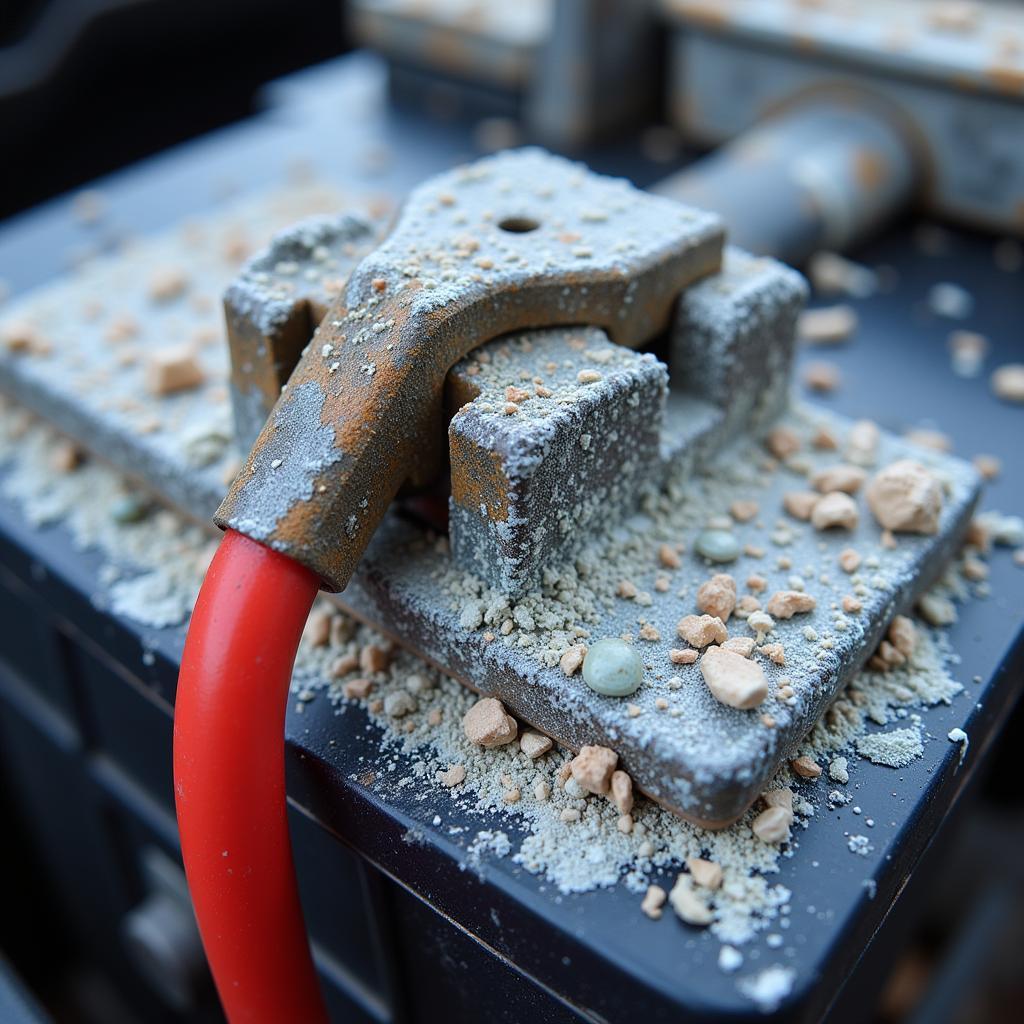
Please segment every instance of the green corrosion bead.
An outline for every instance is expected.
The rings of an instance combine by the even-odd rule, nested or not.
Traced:
[[[582,670],[584,680],[591,689],[602,695],[618,697],[628,696],[636,691],[642,683],[643,667],[640,656],[632,646],[619,638],[604,638],[590,646],[585,657]]]
[[[712,562],[725,563],[734,561],[739,557],[741,549],[738,539],[729,531],[716,529],[705,529],[697,537],[695,543],[695,549],[697,553]]]

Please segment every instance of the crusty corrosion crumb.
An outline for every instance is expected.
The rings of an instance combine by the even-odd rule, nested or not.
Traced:
[[[153,395],[161,396],[195,388],[202,384],[205,378],[202,368],[191,346],[186,344],[165,347],[154,351],[148,355],[145,371],[145,381],[147,389]]]
[[[720,647],[710,647],[701,658],[699,667],[708,689],[717,700],[728,706],[744,710],[756,707],[764,701],[768,693],[768,683],[763,668],[758,664],[741,655]]]
[[[892,463],[880,471],[869,484],[866,494],[868,504],[877,521],[883,528],[898,532],[933,534],[937,532],[942,506],[942,488],[936,477],[920,463],[905,458]]]
[[[704,648],[711,644],[718,644],[727,639],[728,635],[727,629],[721,619],[707,614],[699,615],[687,615],[680,620],[677,625],[677,635],[695,648]]]
[[[564,674],[568,677],[573,676],[581,667],[587,651],[586,645],[582,644],[577,644],[572,646],[563,653],[559,661],[559,665]]]
[[[464,731],[470,742],[488,748],[498,747],[513,741],[517,737],[518,728],[514,718],[508,714],[500,701],[491,696],[477,701],[466,713],[463,719]]]
[[[700,857],[690,857],[685,861],[695,882],[702,887],[715,891],[721,887],[724,875],[720,864]]]
[[[466,770],[464,765],[460,764],[455,764],[450,766],[447,770],[436,772],[436,779],[444,786],[451,788],[461,784],[466,779]]]
[[[714,575],[709,579],[702,583],[697,592],[696,603],[699,611],[718,618],[724,623],[728,621],[735,607],[737,594],[735,581],[731,575],[719,573]]]
[[[796,614],[810,613],[816,606],[816,599],[812,596],[801,591],[787,590],[775,592],[769,600],[766,607],[767,612],[776,619],[790,619]]]
[[[603,795],[609,792],[612,776],[618,761],[618,755],[610,748],[594,745],[584,745],[577,756],[571,761],[571,774],[581,788],[596,795]]]
[[[661,886],[651,884],[648,888],[641,903],[641,910],[648,917],[653,920],[657,920],[661,918],[662,914],[662,909],[667,898],[667,893]]]
[[[759,507],[757,502],[748,500],[736,500],[730,506],[730,514],[737,522],[748,522],[757,516],[759,511]]]
[[[800,439],[796,432],[786,426],[777,426],[770,431],[766,437],[765,442],[767,448],[775,457],[783,460],[798,452],[801,447]]]
[[[792,769],[799,777],[811,779],[818,778],[822,773],[822,769],[813,759],[806,755],[803,755],[792,760],[790,763]]]
[[[692,648],[688,649],[682,649],[674,648],[669,651],[670,661],[674,664],[691,664],[695,663],[698,657],[698,652]]]
[[[815,507],[821,498],[819,493],[808,491],[790,491],[783,494],[783,505],[787,513],[799,520],[804,521],[809,520]]]
[[[859,520],[859,513],[856,503],[850,495],[841,491],[833,491],[822,496],[815,505],[811,513],[811,522],[815,529],[821,531],[838,528],[851,530],[856,528]]]

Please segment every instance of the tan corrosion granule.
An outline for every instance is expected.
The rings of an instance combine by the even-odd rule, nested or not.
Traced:
[[[766,448],[777,458],[783,460],[799,451],[801,447],[801,442],[798,434],[789,427],[777,426],[768,433],[765,439]]]
[[[642,712],[642,707],[631,703],[626,705],[626,710],[628,717],[633,718],[639,717]]]
[[[1002,467],[1001,461],[998,457],[987,454],[979,453],[973,457],[972,462],[976,469],[983,478],[990,481],[996,479],[1000,474]]]
[[[508,714],[500,701],[492,697],[479,699],[466,713],[463,718],[463,729],[470,742],[488,748],[498,747],[513,741],[517,737],[518,728],[514,718]]]
[[[793,810],[793,790],[787,787],[767,791],[762,794],[762,799],[766,807],[782,807],[792,812]]]
[[[919,463],[912,460],[898,460],[881,470],[872,480],[867,489],[866,496],[869,507],[880,525],[892,531],[931,534],[937,533],[942,504],[942,488],[935,476]]]
[[[690,857],[686,859],[686,864],[694,881],[697,885],[710,890],[716,890],[721,887],[724,875],[721,865],[713,861],[698,857]]]
[[[874,465],[877,459],[877,452],[880,439],[880,431],[877,425],[872,420],[858,420],[850,430],[847,441],[846,455],[851,462],[860,466],[869,467]]]
[[[520,404],[528,400],[532,397],[529,391],[515,386],[507,386],[505,389],[505,397],[507,402]]]
[[[572,771],[571,760],[560,765],[556,772],[556,781],[560,787],[564,787],[565,784],[572,775]]]
[[[670,707],[668,700],[663,697],[657,697],[654,702],[656,709],[661,710],[666,710]]]
[[[699,668],[709,690],[715,698],[725,705],[744,710],[756,707],[764,701],[768,693],[768,682],[762,667],[745,657],[721,647],[711,647],[701,657]]]
[[[541,779],[535,786],[533,791],[536,799],[540,802],[545,802],[549,800],[551,793],[551,785],[546,781]]]
[[[349,699],[360,700],[366,699],[372,691],[374,685],[372,681],[366,678],[358,678],[344,683],[343,688],[344,696]]]
[[[154,302],[167,302],[179,297],[183,294],[188,286],[187,276],[178,268],[168,267],[159,269],[151,275],[148,284],[147,292],[150,299]]]
[[[823,496],[815,505],[811,513],[811,522],[815,529],[822,531],[836,528],[855,530],[859,520],[859,510],[853,498],[848,494],[841,491],[833,491]]]
[[[351,652],[340,656],[333,661],[329,669],[329,675],[333,678],[338,679],[356,670],[359,666],[359,659],[357,655]]]
[[[1020,362],[1010,362],[1004,367],[1000,367],[993,373],[991,378],[992,392],[996,397],[1006,401],[1024,401],[1024,364]]]
[[[854,596],[850,595],[845,595],[842,599],[841,604],[842,610],[848,614],[859,614],[862,610],[862,602]]]
[[[53,446],[49,461],[51,468],[58,473],[69,473],[81,466],[85,458],[83,450],[71,441],[67,439],[59,439]]]
[[[647,889],[641,903],[641,910],[647,917],[653,920],[659,920],[662,915],[662,909],[667,898],[667,894],[663,888],[657,885],[651,884]]]
[[[205,378],[201,367],[191,345],[177,345],[162,348],[152,352],[147,357],[145,369],[145,384],[148,391],[154,395],[161,396],[195,388],[202,384]]]
[[[805,521],[809,520],[814,509],[821,497],[819,493],[807,491],[790,491],[783,494],[783,504],[785,511],[798,520]]]
[[[917,629],[914,623],[909,617],[902,615],[897,615],[890,625],[888,632],[888,639],[905,658],[910,658],[915,650],[918,639]]]
[[[826,493],[836,491],[844,492],[851,495],[857,493],[862,486],[866,478],[866,472],[862,467],[841,463],[820,470],[812,474],[810,481],[813,488],[820,493]]]
[[[776,720],[771,714],[763,713],[760,717],[762,724],[767,728],[774,728],[776,724]]]
[[[427,716],[427,724],[433,727],[440,725],[443,719],[443,711],[439,708],[432,708]]]
[[[632,780],[626,772],[621,770],[617,770],[612,773],[610,781],[610,792],[609,797],[616,807],[621,815],[627,815],[633,810],[634,802]]]
[[[658,554],[659,562],[665,567],[671,569],[678,569],[681,565],[681,560],[679,554],[674,547],[668,544],[663,544],[659,547]]]
[[[616,828],[622,833],[627,835],[631,834],[633,830],[634,822],[632,815],[628,814],[623,814],[618,817],[616,821]]]
[[[375,644],[368,644],[363,646],[360,652],[360,666],[364,672],[372,674],[386,671],[392,662],[392,651],[387,647]]]
[[[758,514],[759,510],[759,506],[757,502],[749,500],[738,500],[731,503],[729,510],[732,517],[739,522],[747,522],[755,518]]]
[[[436,772],[436,779],[443,785],[450,789],[463,783],[466,777],[466,767],[462,764],[455,764],[450,766],[447,770],[440,770]]]
[[[330,610],[322,608],[314,608],[308,618],[303,631],[303,639],[313,647],[324,647],[329,643],[332,614]]]
[[[775,664],[781,666],[785,666],[785,653],[783,644],[776,642],[769,644],[763,644],[758,650],[771,661]]]
[[[754,650],[755,643],[754,639],[750,637],[734,637],[727,640],[721,645],[723,649],[739,655],[748,659]]]
[[[503,794],[503,799],[506,804],[514,804],[519,802],[521,798],[521,790],[517,787],[513,787],[512,789],[506,790]]]
[[[855,549],[849,548],[845,548],[839,553],[838,560],[841,569],[846,573],[851,574],[857,570],[861,563],[861,557]]]
[[[784,807],[774,806],[763,810],[753,821],[751,827],[754,834],[765,843],[778,844],[786,841],[789,837],[791,825],[793,821],[793,813]]]
[[[838,442],[834,434],[827,428],[819,425],[816,429],[811,441],[812,447],[817,450],[826,451],[834,451],[838,449]]]
[[[855,332],[858,322],[857,312],[848,304],[838,304],[831,306],[805,310],[798,317],[797,332],[800,339],[806,343],[824,345],[844,342]]]
[[[564,823],[570,823],[578,821],[580,818],[580,811],[575,808],[566,808],[560,811],[559,818]]]
[[[763,611],[758,610],[750,614],[747,620],[748,627],[754,631],[756,635],[756,642],[759,643],[763,642],[764,638],[774,627],[774,620],[770,615]]]
[[[669,659],[674,664],[692,664],[696,662],[698,655],[698,651],[691,649],[682,649],[674,648],[669,650]]]
[[[832,392],[839,387],[841,380],[841,374],[838,366],[832,362],[822,361],[814,361],[806,365],[803,372],[803,381],[809,389],[822,393]]]
[[[747,618],[754,612],[758,611],[761,607],[760,601],[752,595],[748,594],[739,598],[735,611],[736,616],[741,619]]]
[[[553,741],[549,736],[532,729],[526,729],[520,737],[519,742],[521,751],[532,760],[542,756],[552,749]]]
[[[916,428],[906,432],[904,436],[907,441],[930,450],[947,453],[953,451],[953,443],[951,438],[943,432],[926,428]]]
[[[727,639],[728,635],[727,629],[720,618],[706,614],[699,615],[688,615],[682,618],[677,624],[677,635],[693,647],[700,649],[712,644],[721,643]]]
[[[757,574],[752,574],[747,578],[746,583],[747,589],[755,593],[762,593],[767,587],[767,580],[763,577]]]
[[[1020,567],[1024,567],[1024,547],[1015,550],[1013,554],[1013,561],[1016,566]]]
[[[680,873],[668,897],[669,902],[679,918],[689,925],[704,926],[710,924],[713,920],[713,915],[710,909],[693,890],[693,882],[689,875]]]
[[[596,383],[604,379],[601,373],[592,369],[585,369],[578,372],[577,377],[577,381],[582,384]]]
[[[962,565],[962,572],[965,578],[973,582],[978,582],[986,579],[989,574],[989,569],[986,563],[979,559],[973,556],[968,556],[964,558]]]
[[[764,557],[765,551],[763,548],[748,543],[744,547],[744,554],[753,558],[760,558]]]
[[[790,761],[790,766],[794,773],[803,778],[810,779],[818,778],[823,773],[821,768],[810,756],[803,755]]]
[[[957,618],[956,608],[952,601],[943,595],[930,591],[921,596],[917,606],[922,615],[929,624],[936,626],[946,626],[956,622]]]
[[[576,644],[567,649],[562,655],[559,661],[559,665],[564,674],[568,677],[573,676],[581,667],[587,651],[586,645],[582,644]]]
[[[662,593],[668,592],[671,586],[671,581],[668,576],[660,575],[655,578],[654,587],[655,591]]]
[[[639,639],[647,641],[656,642],[661,639],[660,634],[656,627],[649,623],[644,623],[638,631]]]
[[[789,590],[775,592],[769,600],[766,607],[769,614],[777,619],[790,619],[796,614],[808,613],[814,610],[816,606],[816,599],[812,596],[801,591]]]
[[[736,583],[731,575],[719,573],[714,575],[700,586],[697,592],[696,599],[697,608],[702,612],[717,618],[726,623],[730,617],[736,605]]]
[[[617,596],[627,599],[632,599],[637,597],[638,593],[638,589],[632,581],[624,579],[618,583],[616,590]]]
[[[982,520],[976,517],[969,522],[964,538],[964,544],[974,548],[983,553],[988,552],[992,541],[991,532],[987,524]]]
[[[572,776],[582,789],[594,794],[603,795],[609,791],[611,777],[617,766],[618,756],[611,748],[594,745],[583,745],[579,753],[570,763]]]

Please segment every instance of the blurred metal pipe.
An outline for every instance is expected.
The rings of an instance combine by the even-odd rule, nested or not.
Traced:
[[[798,264],[818,249],[843,249],[887,220],[909,201],[920,176],[911,143],[885,115],[869,106],[842,99],[807,99],[790,107],[698,161],[654,185],[651,190],[720,213],[726,222],[731,241],[754,252],[771,255]]]

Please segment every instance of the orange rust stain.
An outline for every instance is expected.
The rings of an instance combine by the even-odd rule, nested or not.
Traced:
[[[489,519],[493,521],[506,521],[508,517],[508,482],[499,453],[480,449],[476,444],[453,431],[449,431],[449,449],[451,457],[451,479],[452,497],[456,504],[474,511],[484,508]]]

